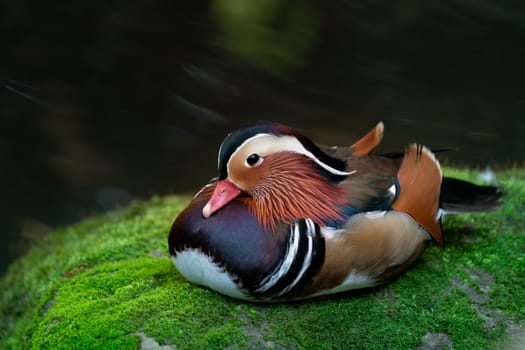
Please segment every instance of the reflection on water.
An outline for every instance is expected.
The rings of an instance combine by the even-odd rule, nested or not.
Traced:
[[[397,149],[414,140],[435,147],[451,146],[459,150],[445,155],[450,162],[485,167],[523,162],[525,95],[525,5],[517,1],[453,0],[436,3],[420,2],[357,1],[209,0],[180,2],[162,1],[134,4],[111,2],[86,2],[54,7],[35,1],[4,4],[0,25],[5,38],[0,68],[0,194],[0,219],[4,226],[0,273],[10,260],[57,225],[67,224],[87,215],[154,194],[192,192],[215,174],[216,150],[228,130],[259,120],[276,120],[296,126],[321,143],[349,144],[379,120],[386,122],[386,137],[382,150]]]

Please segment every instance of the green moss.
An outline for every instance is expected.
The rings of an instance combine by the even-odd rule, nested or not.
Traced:
[[[259,305],[236,301],[190,284],[177,273],[167,254],[167,235],[172,221],[190,200],[185,197],[155,198],[146,203],[137,203],[118,212],[84,221],[76,225],[59,229],[31,249],[28,255],[14,263],[0,282],[0,348],[67,349],[73,348],[136,349],[145,335],[161,344],[174,344],[178,349],[271,348],[353,348],[366,349],[389,348],[417,348],[426,334],[445,334],[455,349],[494,348],[506,337],[508,327],[523,332],[525,325],[525,203],[525,171],[513,170],[497,174],[506,191],[504,206],[492,213],[451,217],[446,220],[447,250],[431,246],[410,270],[387,285],[368,290],[353,292],[330,298],[286,304]],[[476,178],[475,172],[446,169],[445,174],[472,180]]]

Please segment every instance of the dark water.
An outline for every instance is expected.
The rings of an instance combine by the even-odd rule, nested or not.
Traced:
[[[525,4],[521,1],[455,0],[435,2],[345,1],[211,0],[207,1],[153,1],[137,4],[120,1],[83,1],[48,4],[40,1],[4,2],[0,7],[1,48],[0,63],[0,171],[1,273],[15,256],[20,255],[52,228],[154,194],[192,192],[215,174],[216,152],[223,137],[230,130],[258,120],[276,120],[296,126],[320,143],[349,144],[381,119],[387,124],[383,150],[399,149],[409,142],[418,141],[433,147],[449,146],[459,150],[445,155],[450,163],[475,166],[505,166],[524,161],[525,105]]]

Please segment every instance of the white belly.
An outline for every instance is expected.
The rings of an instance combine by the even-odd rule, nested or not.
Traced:
[[[233,277],[226,271],[211,260],[209,256],[196,249],[189,249],[181,252],[177,252],[176,256],[172,256],[173,263],[181,274],[189,281],[196,284],[208,287],[222,294],[235,298],[246,299],[251,299],[247,295],[243,293],[235,282]]]

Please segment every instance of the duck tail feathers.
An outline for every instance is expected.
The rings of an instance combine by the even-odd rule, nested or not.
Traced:
[[[442,182],[440,194],[440,207],[444,210],[446,214],[462,213],[491,211],[498,208],[501,203],[501,198],[503,194],[503,190],[499,187],[495,186],[489,186],[477,185],[466,181],[453,178],[444,177]]]

